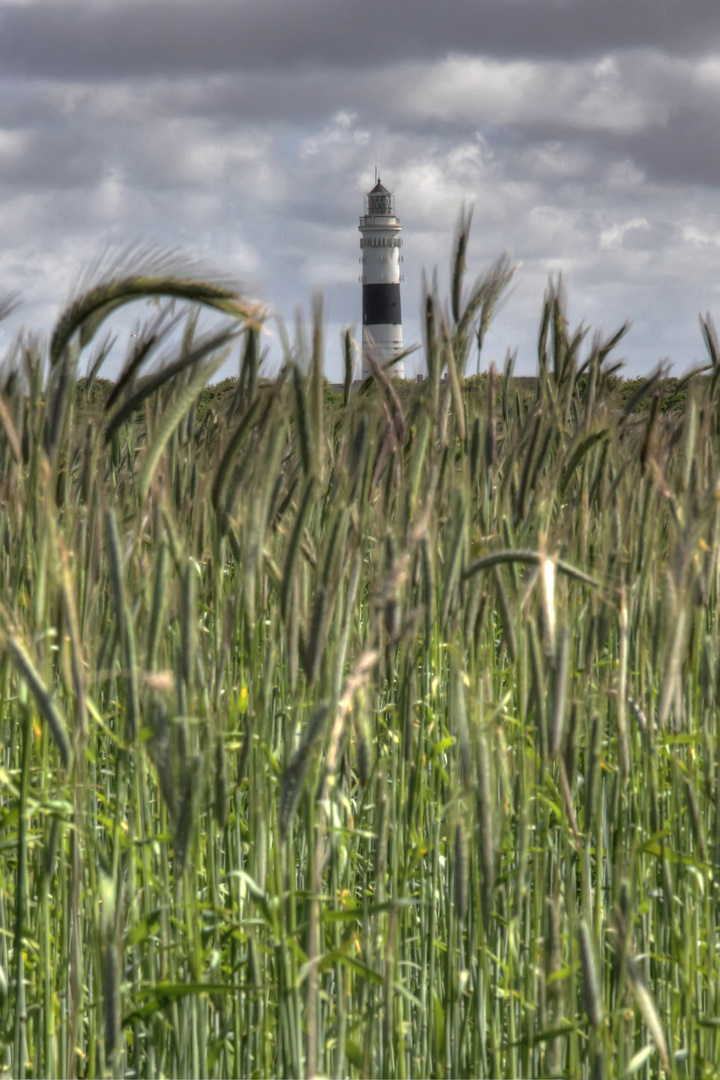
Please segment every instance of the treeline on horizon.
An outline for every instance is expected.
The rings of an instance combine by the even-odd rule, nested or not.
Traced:
[[[661,376],[657,378],[638,376],[629,378],[616,374],[606,385],[603,401],[608,408],[621,410],[634,399],[633,411],[641,413],[651,407],[653,400],[657,398],[661,413],[680,410],[687,399],[689,377]],[[76,382],[76,405],[81,410],[104,408],[116,385],[115,381],[100,376],[90,383],[86,376],[81,376]],[[238,390],[239,377],[230,376],[217,383],[211,383],[202,391],[198,399],[197,409],[200,416],[209,407],[217,408],[231,400]],[[510,384],[525,408],[538,394],[538,376],[510,375]],[[462,389],[467,398],[475,398],[481,403],[486,401],[488,374],[483,373],[465,378]],[[331,409],[343,403],[342,385],[324,379],[324,399],[327,407]],[[392,382],[401,401],[405,402],[411,398],[417,386],[417,379],[395,379],[390,372]],[[495,375],[497,390],[502,397],[503,383],[507,376],[500,372]],[[710,382],[710,375],[696,374],[690,378],[701,384]],[[587,376],[581,376],[578,381],[580,392],[587,386]],[[273,380],[269,377],[259,379],[259,385],[269,387]],[[362,380],[353,380],[353,393],[362,386]]]

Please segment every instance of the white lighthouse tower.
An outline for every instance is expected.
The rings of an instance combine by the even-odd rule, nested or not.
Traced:
[[[377,178],[376,186],[365,196],[365,214],[360,217],[362,276],[362,332],[363,378],[371,373],[366,357],[370,349],[383,367],[403,350],[400,287],[402,276],[400,272],[401,224],[394,212],[394,197]],[[401,360],[390,368],[391,375],[404,379],[404,362]]]

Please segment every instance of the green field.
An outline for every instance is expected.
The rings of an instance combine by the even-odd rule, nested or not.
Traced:
[[[334,394],[323,380],[322,314],[282,340],[286,361],[277,379],[261,379],[262,313],[224,288],[157,272],[105,278],[66,308],[46,349],[27,338],[4,368],[0,404],[0,1069],[6,1076],[259,1077],[712,1077],[720,1073],[719,801],[720,361],[711,322],[704,323],[709,369],[681,384],[655,375],[628,387],[618,376],[619,332],[607,338],[570,330],[559,286],[549,287],[539,327],[537,379],[518,381],[511,367],[466,381],[511,268],[501,261],[472,287],[462,287],[466,224],[460,223],[449,304],[426,297],[425,382],[398,386],[379,368],[367,383],[351,388],[352,342],[346,336],[346,388]],[[146,321],[124,375],[113,387],[101,382],[101,323],[118,305],[133,301]],[[240,358],[240,378],[206,391],[228,349]],[[204,337],[196,324],[198,306],[214,309],[226,320]]]

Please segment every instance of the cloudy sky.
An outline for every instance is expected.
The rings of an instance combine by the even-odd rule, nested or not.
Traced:
[[[327,321],[326,370],[331,379],[340,375],[339,328],[360,321],[358,218],[377,163],[384,183],[394,191],[404,231],[404,328],[406,344],[420,339],[421,272],[437,269],[444,289],[454,226],[463,200],[474,205],[470,271],[478,273],[506,249],[520,265],[513,289],[488,340],[485,358],[502,362],[507,346],[519,346],[518,370],[532,373],[538,320],[547,276],[561,270],[567,279],[571,318],[611,331],[628,317],[634,325],[623,346],[630,374],[642,374],[667,357],[679,373],[704,357],[696,315],[709,309],[720,319],[720,7],[715,0],[91,0],[0,0],[0,293],[17,289],[26,301],[14,321],[47,332],[80,274],[108,245],[153,244],[189,251],[291,320],[298,304],[307,312],[314,289],[324,291]],[[115,326],[126,336],[136,312],[121,315]]]

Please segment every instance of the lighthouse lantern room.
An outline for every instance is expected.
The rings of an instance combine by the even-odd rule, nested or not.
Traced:
[[[365,197],[365,214],[360,217],[362,280],[362,334],[363,378],[371,373],[366,354],[371,350],[381,365],[385,366],[403,350],[400,289],[401,275],[401,224],[394,211],[394,196],[378,179],[374,187]],[[390,367],[390,374],[404,379],[404,364],[402,359]]]

